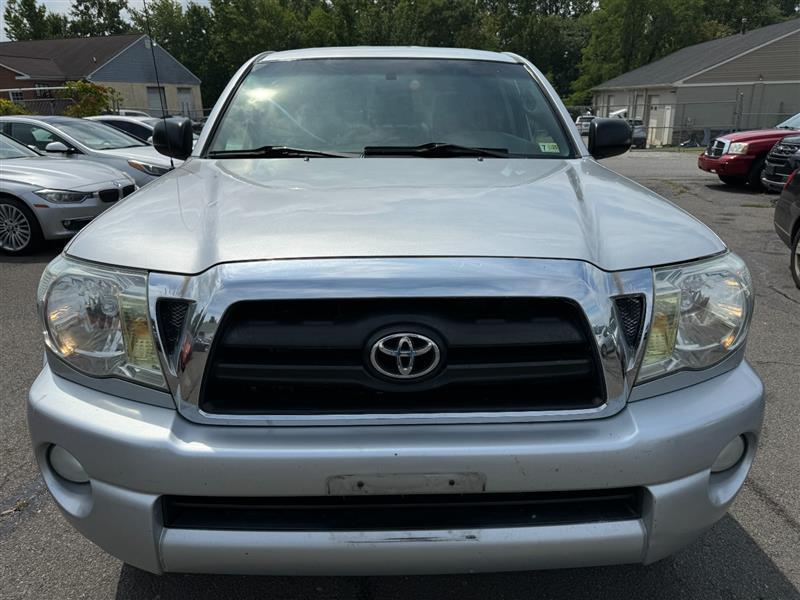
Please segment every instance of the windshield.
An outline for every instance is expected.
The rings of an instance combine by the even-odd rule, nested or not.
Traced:
[[[40,155],[21,144],[9,138],[4,135],[0,134],[0,160],[28,157],[38,157]]]
[[[799,113],[780,123],[775,127],[780,128],[800,129],[800,113]]]
[[[147,145],[141,141],[107,125],[88,120],[84,121],[77,120],[75,121],[53,123],[53,125],[82,144],[94,150],[107,150]]]
[[[209,148],[212,154],[281,146],[324,152],[362,154],[367,147],[382,147],[381,155],[390,155],[384,147],[416,147],[428,144],[448,144],[453,146],[499,150],[516,157],[569,157],[571,150],[559,121],[536,83],[524,67],[518,64],[468,60],[422,59],[381,59],[361,58],[278,61],[257,64],[246,77],[223,116]]]

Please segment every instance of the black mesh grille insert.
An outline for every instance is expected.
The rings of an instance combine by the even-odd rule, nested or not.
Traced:
[[[595,357],[595,345],[580,307],[566,300],[515,298],[406,299],[258,301],[236,303],[226,311],[216,335],[206,369],[200,400],[202,411],[220,414],[320,414],[467,412],[580,409],[598,407],[605,399],[601,376]],[[443,366],[420,380],[396,381],[382,377],[370,366],[369,351],[380,335],[411,331],[430,337],[440,345]]]
[[[456,494],[388,496],[354,496],[239,498],[168,496],[162,497],[164,524],[167,528],[256,531],[356,531],[474,529],[504,527],[523,527],[604,522],[636,519],[641,516],[641,490],[636,488],[564,492]]]
[[[122,197],[125,197],[129,195],[135,191],[135,185],[129,185],[122,188]]]
[[[102,202],[115,202],[119,200],[120,196],[120,189],[108,189],[97,192]]]
[[[164,350],[167,355],[172,355],[175,351],[180,340],[189,306],[189,302],[184,300],[168,300],[162,299],[157,302],[157,309],[158,326],[161,337]]]
[[[644,311],[644,297],[639,295],[616,298],[615,301],[623,332],[625,339],[629,346],[635,348],[638,344],[643,323]]]

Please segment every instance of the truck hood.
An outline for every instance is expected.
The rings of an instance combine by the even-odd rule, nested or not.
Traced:
[[[0,169],[0,190],[4,183],[17,183],[31,186],[33,188],[51,188],[63,190],[86,191],[96,191],[113,182],[119,182],[125,185],[132,184],[132,180],[119,171],[108,166],[87,161],[42,157],[22,157],[18,158],[3,160]]]
[[[783,137],[797,133],[797,130],[791,129],[782,129],[774,128],[772,129],[754,130],[731,133],[719,136],[715,139],[727,140],[734,142],[746,142],[758,140],[764,140],[774,138],[776,141]]]
[[[661,197],[588,159],[529,159],[313,158],[309,159],[193,159],[105,212],[74,239],[67,249],[68,255],[94,261],[149,270],[193,274],[219,263],[271,259],[414,256],[461,256],[558,258],[588,261],[605,270],[619,270],[686,261],[724,251],[724,243],[707,227]]]

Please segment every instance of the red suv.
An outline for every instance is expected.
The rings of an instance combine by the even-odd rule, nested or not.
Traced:
[[[726,134],[712,140],[705,151],[698,157],[698,165],[700,169],[717,174],[720,180],[727,184],[734,185],[748,184],[755,188],[761,187],[761,177],[767,155],[773,145],[788,134],[788,130],[800,130],[800,112],[798,114],[780,123],[772,129],[746,131]]]

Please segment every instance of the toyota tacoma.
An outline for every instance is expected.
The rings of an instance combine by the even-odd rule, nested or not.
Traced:
[[[189,120],[161,122],[153,133],[157,149],[186,163],[92,221],[46,269],[37,292],[47,362],[29,393],[28,418],[32,443],[44,480],[62,513],[78,531],[121,560],[147,571],[284,574],[371,574],[500,571],[658,561],[687,545],[724,515],[751,469],[762,423],[762,384],[743,356],[755,298],[747,267],[710,229],[659,196],[596,162],[631,148],[631,127],[622,119],[593,119],[586,146],[551,85],[531,63],[517,55],[439,48],[326,48],[260,54],[246,63],[227,86],[194,148]]]

